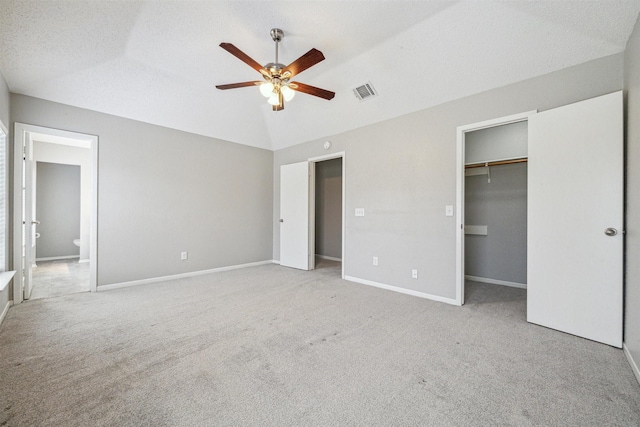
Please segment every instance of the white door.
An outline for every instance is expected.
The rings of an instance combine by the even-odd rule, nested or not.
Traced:
[[[527,321],[617,347],[622,346],[623,272],[623,105],[622,91],[540,113],[529,117],[528,209],[528,264]]]
[[[32,291],[32,269],[35,265],[36,249],[36,227],[39,222],[35,219],[36,185],[35,172],[36,174],[35,162],[33,159],[33,142],[29,132],[25,132],[24,145],[23,192],[24,207],[24,249],[23,270],[24,278],[23,299],[29,299]]]
[[[309,162],[298,163],[281,166],[280,201],[280,265],[309,271]]]

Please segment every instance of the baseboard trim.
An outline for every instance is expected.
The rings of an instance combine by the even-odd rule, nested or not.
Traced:
[[[89,263],[90,261],[90,259],[79,259],[78,263]]]
[[[1,314],[0,315],[0,325],[2,324],[8,312],[9,308],[12,304],[12,302],[8,300]]]
[[[637,381],[640,383],[640,370],[638,366],[634,360],[627,346],[623,342],[623,350],[626,357],[629,363]]]
[[[280,265],[280,260],[271,260],[271,263],[278,265]]]
[[[368,280],[345,275],[344,279],[348,281],[384,289],[396,292],[410,295],[414,296],[439,302],[442,302],[453,305],[459,305],[455,299],[448,298],[421,292],[399,287],[376,282]]]
[[[167,281],[215,273],[240,269],[268,264],[272,264],[273,260],[268,260],[266,261],[262,261],[237,265],[223,267],[178,274],[138,280],[97,286],[97,291],[105,291],[141,285],[150,284]]]
[[[70,259],[79,258],[79,255],[70,255],[68,256],[64,256],[48,257],[36,258],[36,262],[39,261],[52,261],[57,260]]]
[[[493,284],[523,289],[527,289],[527,285],[522,283],[513,282],[494,279],[486,278],[476,276],[464,275],[465,279],[484,283]]]
[[[315,254],[317,255],[315,256],[321,259],[329,260],[333,261],[342,262],[342,259],[340,258],[333,257],[322,255]]]

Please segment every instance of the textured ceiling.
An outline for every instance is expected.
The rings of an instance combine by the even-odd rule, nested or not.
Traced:
[[[363,126],[476,93],[623,51],[640,11],[640,0],[560,1],[267,1],[61,1],[0,0],[0,67],[10,91],[248,145],[275,150]],[[300,74],[295,80],[337,92],[331,102],[300,93],[279,112],[273,112],[256,87],[219,91],[214,85],[261,79],[258,73],[219,47],[220,42],[231,42],[261,64],[274,61],[274,44],[268,33],[273,26],[283,29],[286,35],[280,46],[280,62],[288,64],[313,47],[322,51],[327,59]],[[353,97],[352,89],[370,80],[380,95],[362,102]]]

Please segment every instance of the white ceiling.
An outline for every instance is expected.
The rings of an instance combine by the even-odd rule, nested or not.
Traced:
[[[0,69],[12,92],[23,94],[266,149],[274,150],[338,133],[623,51],[640,11],[640,0],[563,1],[559,0],[525,1],[263,1],[132,1],[0,0]],[[331,102],[300,93],[280,112],[274,113],[255,87],[221,91],[214,87],[218,84],[260,80],[260,74],[218,46],[222,41],[232,43],[261,64],[274,61],[274,44],[268,33],[273,26],[283,29],[286,35],[280,46],[280,62],[288,64],[313,47],[322,51],[327,59],[300,74],[295,80],[337,92]],[[351,89],[370,80],[380,96],[361,102],[356,99]]]

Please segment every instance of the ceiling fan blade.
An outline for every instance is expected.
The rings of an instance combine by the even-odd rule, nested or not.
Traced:
[[[223,42],[219,45],[221,47],[262,74],[266,76],[270,77],[269,72],[261,65],[239,49],[232,44]]]
[[[222,90],[246,87],[259,85],[264,82],[258,81],[251,81],[249,82],[245,82],[229,84],[220,85],[216,85],[216,88]]]
[[[329,100],[334,99],[335,93],[330,91],[312,86],[305,84],[297,82],[289,82],[289,87],[294,90]]]
[[[313,48],[285,68],[283,75],[286,73],[290,73],[289,78],[300,73],[305,70],[318,63],[325,59],[324,55],[317,49]]]

